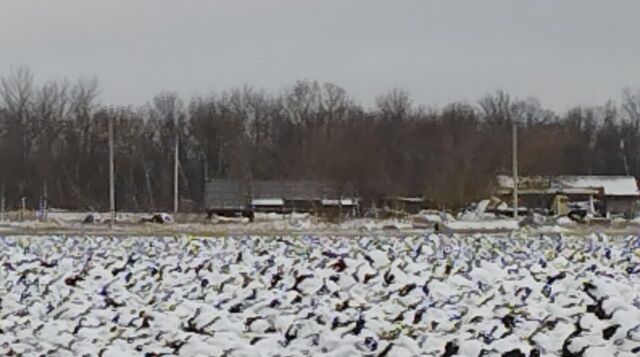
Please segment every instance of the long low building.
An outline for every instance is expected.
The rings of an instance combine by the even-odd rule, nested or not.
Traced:
[[[558,203],[563,200],[567,201],[569,206],[605,216],[607,213],[632,217],[637,213],[640,192],[635,177],[629,176],[536,176],[519,178],[518,189],[520,205],[532,209],[546,209],[558,215]],[[505,175],[498,175],[496,181],[495,195],[509,203],[513,193],[514,185],[513,178]]]
[[[350,184],[344,187],[334,184],[308,180],[265,180],[245,182],[240,180],[214,179],[207,183],[205,193],[205,208],[209,214],[228,215],[234,215],[241,214],[250,215],[254,212],[276,212],[280,213],[297,212],[318,212],[337,213],[353,211],[358,205],[358,200]]]

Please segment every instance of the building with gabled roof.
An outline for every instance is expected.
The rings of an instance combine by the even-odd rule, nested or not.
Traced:
[[[205,207],[210,214],[227,214],[249,212],[276,212],[281,213],[294,212],[317,212],[329,210],[348,211],[357,207],[358,201],[355,191],[351,185],[340,186],[332,183],[309,180],[264,180],[248,181],[221,179],[213,179],[206,184]]]
[[[602,215],[610,214],[622,214],[628,217],[634,216],[637,210],[638,201],[640,197],[640,191],[635,177],[629,176],[586,175],[582,176],[532,176],[519,178],[518,189],[521,206],[537,209],[550,208],[556,195],[566,196],[569,202],[581,202],[583,206]],[[496,185],[495,194],[509,203],[514,187],[513,178],[506,175],[499,175],[496,179]]]

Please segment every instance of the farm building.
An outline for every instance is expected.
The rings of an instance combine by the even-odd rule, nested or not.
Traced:
[[[222,180],[216,179],[207,183],[205,201],[206,209],[210,214],[229,213],[236,214],[250,212],[274,212],[278,213],[301,212],[333,214],[350,213],[358,207],[358,200],[351,186],[339,190],[337,185],[317,181],[305,180],[269,180],[245,182],[237,180]]]
[[[406,214],[412,214],[420,212],[425,207],[425,200],[423,196],[417,195],[408,195],[404,196],[386,196],[381,198],[380,203],[383,209],[388,213],[393,215]]]
[[[213,179],[206,184],[205,189],[205,200],[206,210],[210,215],[214,214],[222,216],[246,215],[249,207],[251,198],[248,186],[241,181],[237,180],[217,179]]]
[[[549,177],[537,176],[535,177],[523,177],[519,179],[518,189],[520,206],[546,213],[564,214],[568,211],[579,211],[604,216],[608,214],[621,215],[632,218],[636,213],[640,196],[636,179],[629,176],[559,176]],[[512,177],[500,174],[497,178],[495,195],[506,202],[510,202],[514,186]]]

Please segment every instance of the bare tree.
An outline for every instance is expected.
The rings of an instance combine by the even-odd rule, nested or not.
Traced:
[[[636,126],[640,126],[640,90],[633,92],[628,88],[623,90],[623,97],[621,107],[623,112],[625,113],[626,119],[633,123]]]

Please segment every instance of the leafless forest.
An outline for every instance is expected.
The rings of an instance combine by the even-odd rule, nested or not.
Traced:
[[[520,128],[520,165],[522,174],[640,174],[640,92],[623,91],[621,97],[597,107],[575,107],[564,113],[555,113],[533,99],[517,99],[500,90],[474,102],[453,103],[437,108],[418,106],[406,91],[394,89],[380,95],[371,108],[365,108],[339,86],[300,80],[276,94],[248,87],[183,100],[173,93],[160,93],[143,106],[119,106],[100,104],[98,80],[37,82],[29,70],[21,68],[2,76],[0,90],[0,180],[8,207],[17,207],[22,196],[31,207],[46,193],[51,206],[72,209],[106,209],[108,205],[108,121],[114,119],[117,204],[120,210],[164,210],[172,208],[173,153],[176,136],[180,144],[180,185],[184,207],[200,207],[205,178],[307,179],[330,180],[339,184],[353,183],[365,202],[381,195],[398,194],[424,194],[437,206],[456,207],[490,193],[493,175],[510,170],[511,120],[517,120]]]

